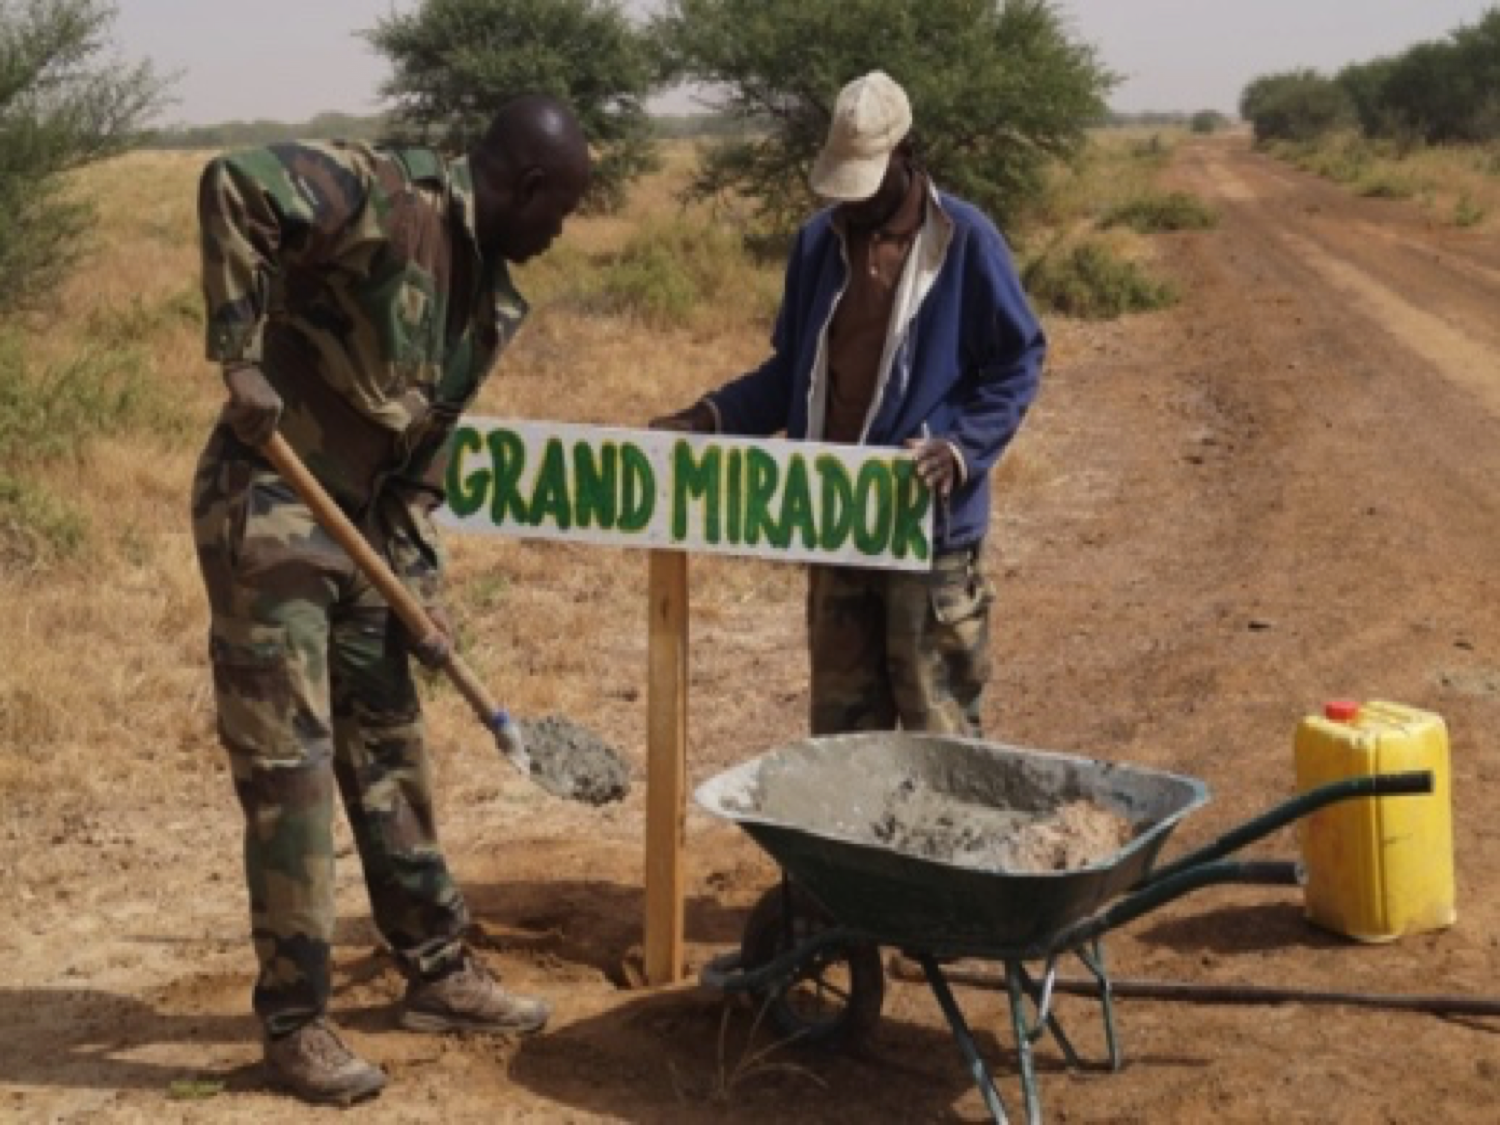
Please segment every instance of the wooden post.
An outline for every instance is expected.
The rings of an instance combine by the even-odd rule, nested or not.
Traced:
[[[683,853],[686,789],[686,750],[688,679],[688,618],[687,553],[679,551],[650,550],[647,802],[646,817],[644,968],[649,985],[665,985],[677,982],[684,972],[684,888]]]

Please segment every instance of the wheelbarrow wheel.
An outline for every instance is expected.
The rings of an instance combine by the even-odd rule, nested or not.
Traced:
[[[818,948],[796,963],[786,978],[754,994],[781,1035],[800,1044],[827,1046],[854,1046],[866,1037],[879,1021],[884,993],[884,976],[878,946],[859,942],[837,942]],[[797,948],[818,933],[837,923],[812,896],[794,883],[789,884],[791,919],[786,918],[788,898],[781,885],[770,888],[753,907],[745,927],[741,948],[741,965],[747,970],[756,969]]]

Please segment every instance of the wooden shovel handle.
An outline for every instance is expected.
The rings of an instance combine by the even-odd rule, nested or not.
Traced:
[[[273,433],[261,448],[262,452],[310,509],[320,525],[334,538],[386,600],[411,635],[426,640],[439,632],[423,605],[397,577],[383,558],[348,518],[279,433]],[[457,653],[451,651],[442,668],[487,728],[494,730],[508,718],[472,670]]]

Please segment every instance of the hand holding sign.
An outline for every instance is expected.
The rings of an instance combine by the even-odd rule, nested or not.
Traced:
[[[689,407],[675,413],[655,418],[650,421],[649,428],[655,430],[696,433],[716,433],[718,428],[712,408],[705,401],[701,400]]]
[[[958,454],[954,446],[946,440],[937,438],[924,439],[909,439],[906,444],[908,448],[913,450],[918,477],[935,496],[946,500],[957,483],[961,483],[962,473]]]

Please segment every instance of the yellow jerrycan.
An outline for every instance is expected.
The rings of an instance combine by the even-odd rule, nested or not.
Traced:
[[[1309,920],[1323,928],[1365,942],[1386,942],[1406,934],[1442,929],[1456,919],[1448,736],[1441,716],[1395,703],[1337,701],[1326,704],[1323,714],[1304,717],[1295,734],[1295,760],[1298,791],[1351,777],[1414,770],[1431,770],[1434,783],[1432,794],[1348,799],[1323,808],[1298,822],[1305,873],[1305,913]]]

